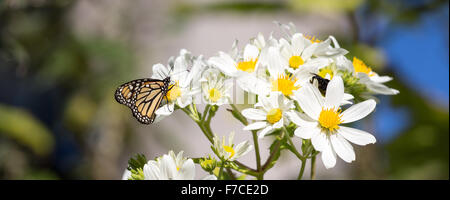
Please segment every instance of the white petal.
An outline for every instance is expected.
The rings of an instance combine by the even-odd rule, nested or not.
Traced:
[[[194,163],[192,159],[189,159],[185,161],[180,169],[179,169],[176,177],[173,178],[176,180],[193,180],[195,176],[195,167]]]
[[[239,76],[236,81],[238,86],[239,86],[245,91],[256,94],[264,96],[270,92],[271,86],[268,82],[259,78],[258,78],[252,74],[249,74],[243,71],[242,75]]]
[[[308,40],[300,33],[297,33],[292,36],[292,46],[295,55],[300,56],[301,52],[304,50],[306,45],[307,45],[307,41],[304,40]]]
[[[294,132],[295,135],[301,138],[306,139],[311,139],[313,135],[314,136],[320,134],[321,130],[320,128],[316,126],[317,127],[298,127]]]
[[[143,169],[144,177],[145,180],[160,180],[164,179],[161,177],[161,171],[160,171],[158,166],[157,166],[155,161],[149,161],[148,163],[144,165]]]
[[[366,84],[366,85],[371,92],[386,95],[395,95],[399,93],[399,91],[394,89],[392,89],[380,83],[372,82],[370,82]]]
[[[183,108],[192,103],[192,98],[191,94],[187,93],[190,92],[186,90],[181,92],[186,94],[182,94],[182,96],[178,98],[177,99],[177,103],[179,107]]]
[[[392,77],[386,76],[380,76],[376,75],[369,78],[371,79],[371,80],[378,83],[384,83],[392,80]]]
[[[250,124],[246,126],[245,126],[243,130],[256,130],[261,129],[267,126],[267,122],[263,121],[261,122],[257,122]]]
[[[281,101],[282,102],[282,98],[284,98],[283,94],[281,92],[275,91],[273,92],[271,92],[268,98],[269,102],[271,106],[269,107],[274,108],[279,108],[280,106],[279,102]],[[279,100],[280,98],[281,100]]]
[[[341,134],[344,138],[353,143],[359,145],[364,145],[371,144],[376,142],[376,138],[372,135],[371,134],[364,131],[352,128],[341,126],[340,126],[338,130],[339,134]]]
[[[314,148],[315,149],[318,151],[324,151],[325,147],[328,145],[328,141],[327,136],[326,134],[321,132],[317,133],[318,132],[313,132],[313,134],[311,138],[311,141]]]
[[[279,121],[273,124],[273,128],[276,129],[280,128],[284,125],[284,121],[283,116]]]
[[[342,113],[342,118],[341,116],[342,123],[348,123],[356,121],[363,118],[373,111],[375,109],[376,103],[373,99],[371,99],[354,105],[347,109]]]
[[[268,70],[270,74],[271,78],[275,79],[278,78],[279,75],[284,74],[284,63],[282,59],[278,48],[276,47],[269,47],[268,52]]]
[[[328,169],[334,167],[336,163],[336,154],[333,150],[329,141],[330,140],[327,140],[327,144],[324,147],[324,151],[322,151],[322,159],[324,166]]]
[[[259,49],[255,46],[250,44],[247,44],[244,49],[244,59],[245,61],[256,60],[254,59],[258,58],[259,53]]]
[[[154,65],[153,64],[152,71],[153,71],[152,78],[159,79],[163,79],[167,77],[168,75],[169,77],[169,72],[167,68],[163,65],[159,63]]]
[[[270,126],[267,126],[267,127],[258,133],[258,138],[260,138],[260,139],[264,137],[265,135],[269,133],[269,131],[273,130],[274,129]]]
[[[205,177],[201,179],[203,180],[217,180],[217,177],[214,175],[208,175]]]
[[[174,110],[174,103],[168,103],[170,104],[166,104],[159,108],[155,111],[155,114],[165,116],[172,114],[172,113]]]
[[[211,57],[208,61],[208,63],[212,66],[217,68],[223,72],[225,74],[229,76],[235,76],[237,72],[236,66],[237,64],[229,55],[223,52],[219,52],[219,56]]]
[[[273,108],[271,103],[269,97],[260,96],[258,99],[258,103],[256,104],[260,104],[265,111],[268,112]]]
[[[127,169],[126,168],[122,176],[122,180],[128,180],[131,176],[132,173]]]
[[[242,110],[242,115],[248,119],[255,120],[266,120],[266,117],[267,113],[262,110],[258,109],[251,108],[247,108],[247,109]]]
[[[334,150],[340,158],[342,158],[344,161],[349,163],[355,160],[355,154],[352,146],[339,134],[334,134],[330,135],[330,140]]]
[[[303,87],[298,90],[298,91],[294,92],[295,97],[299,104],[301,108],[307,115],[313,119],[317,120],[319,117],[320,113],[322,109],[321,101],[318,99],[313,91],[315,88],[312,87],[312,85],[308,84]]]
[[[174,177],[177,172],[177,168],[175,163],[173,159],[168,155],[163,155],[159,162],[159,166],[162,176],[164,176],[170,179],[174,178]]]
[[[338,108],[341,103],[343,99],[344,93],[344,86],[342,78],[339,76],[334,76],[332,80],[328,83],[325,99],[325,107],[330,108]]]
[[[355,97],[353,95],[346,93],[344,93],[343,98],[343,100],[351,100]],[[328,73],[327,75],[329,75]]]
[[[303,58],[301,59],[307,60],[311,57],[318,47],[318,44],[316,43],[314,43],[305,48],[303,52],[301,57]]]
[[[293,111],[286,112],[286,114],[291,121],[297,125],[303,127],[312,127],[317,125],[317,122],[315,121],[308,121],[307,119],[303,119],[300,114],[300,113],[297,112],[292,110]]]
[[[178,77],[183,77],[182,75],[178,75],[182,73],[187,76],[188,72],[187,73],[187,68],[188,62],[187,64],[186,57],[184,56],[180,56],[175,59],[173,71],[170,73],[175,77],[177,77],[176,80],[180,79]]]
[[[238,158],[243,156],[253,149],[253,145],[250,145],[248,141],[246,141],[239,143],[235,148],[235,150],[236,152],[232,159],[233,160],[237,159]]]

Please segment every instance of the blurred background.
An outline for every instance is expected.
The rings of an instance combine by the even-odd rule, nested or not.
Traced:
[[[186,157],[200,157],[210,153],[209,143],[200,130],[183,112],[178,111],[156,124],[142,126],[132,117],[129,109],[113,100],[116,86],[133,79],[151,77],[152,64],[161,63],[166,64],[168,57],[178,55],[180,48],[186,48],[195,55],[214,56],[219,50],[228,51],[235,39],[240,41],[240,48],[260,31],[267,39],[272,31],[276,37],[282,36],[274,20],[284,23],[293,22],[297,27],[297,31],[323,39],[333,34],[343,47],[351,52],[347,57],[358,56],[380,74],[395,77],[387,85],[400,91],[397,96],[379,96],[381,102],[374,113],[357,126],[374,134],[378,143],[361,148],[355,145],[357,160],[349,165],[339,159],[336,168],[326,170],[320,160],[317,164],[317,179],[449,179],[449,2],[444,0],[283,0],[261,1],[155,0],[149,1],[91,0],[0,0],[0,179],[120,179],[130,157],[136,153],[142,153],[152,159],[168,152],[184,150]],[[219,135],[227,135],[232,131],[236,132],[236,141],[251,140],[251,134],[242,130],[243,126],[226,111],[223,105],[212,122],[212,129]],[[266,174],[265,179],[296,179],[300,163],[290,152],[282,152],[279,162]],[[262,159],[266,160],[271,138],[265,138],[260,144]],[[242,163],[255,167],[254,151],[242,157]],[[197,179],[205,174],[197,164]],[[308,165],[304,178],[309,178]],[[301,143],[296,137],[293,142]]]

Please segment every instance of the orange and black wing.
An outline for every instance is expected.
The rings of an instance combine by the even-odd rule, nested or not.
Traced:
[[[117,89],[116,92],[115,97],[118,102],[127,106],[132,110],[133,116],[135,116],[139,122],[145,124],[149,124],[153,122],[155,118],[154,112],[159,108],[162,100],[165,96],[167,91],[165,87],[167,87],[162,80],[152,79],[139,79],[124,84]]]

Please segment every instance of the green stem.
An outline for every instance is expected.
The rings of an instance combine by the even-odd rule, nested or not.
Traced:
[[[190,106],[189,110],[186,108],[179,108],[182,110],[195,122],[196,122],[199,127],[205,136],[207,137],[211,144],[214,144],[213,138],[213,134],[210,128],[209,129],[209,124],[205,125],[200,120],[200,118],[197,118],[198,114],[196,113],[197,114],[190,113],[197,110],[191,107]],[[239,167],[232,167],[233,169],[242,173],[248,174],[254,176],[258,176],[258,175],[257,171],[240,163],[240,162],[235,161],[232,163],[234,163]],[[213,115],[209,115],[206,121],[209,123]],[[218,153],[214,152],[218,157],[219,157]]]
[[[315,179],[315,166],[316,156],[313,156],[311,159],[311,171],[310,175],[312,181],[313,180]]]
[[[232,180],[236,180],[236,178],[234,174],[232,172],[230,168],[226,168],[226,170]]]
[[[256,131],[252,131],[254,145],[256,158],[257,166],[257,171],[261,171],[261,159],[260,157],[259,146],[257,133]]]
[[[209,110],[211,106],[210,106],[208,103],[205,107],[204,111],[201,117],[201,121],[203,122],[205,120],[206,116],[207,115]]]
[[[301,167],[297,180],[301,180],[302,177],[305,169],[306,161],[307,160],[303,161],[302,162]]]
[[[291,147],[290,149],[292,153],[293,152],[303,163],[306,160],[305,157],[300,154],[296,148],[286,128],[284,126],[283,128],[283,132],[284,130],[287,136],[287,139]]]
[[[272,167],[271,164],[272,160],[273,161],[275,154],[279,152],[280,151],[280,147],[282,142],[281,141],[284,136],[285,136],[284,131],[281,134],[280,138],[277,142],[274,148],[274,152],[273,150],[262,167],[261,172],[263,174],[269,169]]]
[[[257,179],[260,180],[263,178],[264,173],[262,172],[261,161],[259,146],[258,140],[257,131],[252,131],[253,140],[254,144],[256,161],[257,165],[257,171],[258,171],[260,175],[258,175]],[[241,113],[236,106],[232,103],[230,104],[233,110],[234,116],[245,125],[248,125],[248,121],[246,119]]]
[[[202,124],[202,122],[197,119],[191,112],[190,114],[190,111],[185,108],[181,108],[181,110],[182,110],[189,116],[193,119],[193,121],[197,123],[197,124],[204,134],[212,144],[214,143],[211,135],[213,134],[211,133],[209,133]],[[192,109],[191,110],[192,112]]]
[[[223,160],[219,171],[218,179],[220,180],[222,176],[223,172],[223,169],[225,164],[223,162]]]

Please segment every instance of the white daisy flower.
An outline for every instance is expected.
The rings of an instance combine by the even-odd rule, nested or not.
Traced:
[[[199,70],[192,70],[190,73],[188,70],[188,66],[193,64],[189,52],[184,49],[180,51],[180,55],[174,60],[172,67],[170,63],[168,68],[161,64],[157,64],[153,66],[153,74],[152,78],[159,79],[163,79],[167,77],[165,76],[170,76],[172,84],[169,87],[173,88],[166,94],[168,102],[157,110],[156,109],[157,118],[155,121],[161,116],[166,116],[171,114],[174,110],[175,104],[182,108],[183,108],[192,103],[193,96],[201,91],[198,89],[193,89],[191,86],[191,82],[196,73],[199,73]]]
[[[284,59],[283,60],[284,64],[288,67],[287,70],[291,72],[299,68],[303,65],[308,66],[312,66],[318,68],[323,67],[327,65],[329,59],[339,56],[344,55],[348,53],[348,51],[339,47],[339,46],[332,47],[330,43],[336,41],[334,37],[330,36],[324,41],[320,40],[313,36],[304,35],[301,33],[297,33],[295,26],[291,21],[288,25],[276,22],[280,27],[285,34],[287,39],[282,38],[280,39],[281,53]]]
[[[228,101],[233,84],[231,80],[225,80],[225,76],[221,75],[219,70],[210,68],[203,73],[203,77],[199,81],[201,84],[203,96],[207,103],[211,105],[222,105],[229,102]]]
[[[259,102],[255,104],[255,108],[249,108],[242,111],[243,116],[251,120],[255,120],[256,122],[250,124],[245,127],[244,126],[244,130],[262,130],[258,133],[259,138],[263,138],[267,134],[276,129],[280,128],[284,125],[288,123],[286,116],[286,114],[290,109],[294,107],[293,103],[289,100],[280,92],[271,92],[269,96],[259,96]]]
[[[147,180],[194,180],[195,176],[195,166],[193,160],[183,157],[183,150],[176,155],[171,150],[168,155],[166,154],[160,157],[155,160],[151,160],[146,163],[143,168],[144,179]],[[203,179],[209,180],[213,180],[213,177],[208,176]]]
[[[305,70],[299,70],[292,73],[287,73],[286,71],[287,65],[283,62],[283,58],[280,54],[279,46],[270,46],[267,51],[267,59],[268,65],[267,69],[269,73],[269,77],[265,77],[267,84],[261,84],[260,87],[267,87],[261,90],[262,91],[259,95],[267,96],[271,91],[276,91],[280,92],[286,96],[292,96],[294,91],[298,90],[308,79],[311,75],[312,71],[308,72]]]
[[[224,135],[220,141],[220,138],[216,134],[213,139],[214,143],[213,146],[216,151],[217,151],[218,155],[222,159],[229,161],[233,161],[243,156],[253,149],[253,145],[252,145],[248,143],[250,142],[246,141],[240,143],[236,146],[234,146],[233,141],[235,132],[231,132],[228,138],[228,142],[227,143]]]
[[[365,84],[370,91],[374,93],[382,94],[387,95],[395,95],[399,93],[399,91],[391,88],[389,88],[382,83],[384,83],[389,81],[393,79],[392,78],[388,76],[380,76],[369,67],[362,61],[354,56],[353,61],[353,67],[354,71],[362,84]]]
[[[375,137],[367,132],[352,128],[341,126],[341,124],[350,123],[363,118],[373,111],[376,105],[375,100],[367,100],[352,106],[343,112],[340,107],[344,96],[344,86],[341,76],[335,76],[329,83],[324,99],[315,88],[310,85],[305,86],[295,93],[297,99],[300,106],[307,116],[303,118],[294,112],[288,114],[291,121],[299,126],[295,131],[295,135],[304,139],[311,139],[312,144],[316,150],[321,152],[322,160],[326,168],[331,168],[335,166],[336,162],[336,154],[346,162],[352,162],[355,158],[355,153],[349,141],[358,145],[365,145],[377,142]]]
[[[288,67],[286,69],[292,73],[297,70],[306,67],[313,67],[320,68],[326,66],[328,63],[328,59],[319,57],[320,58],[314,58],[313,55],[318,48],[322,46],[321,42],[315,39],[309,39],[300,33],[297,33],[292,36],[292,38],[290,42],[284,39],[280,39],[281,50],[280,54],[283,59],[283,65]]]
[[[210,65],[218,69],[226,75],[232,77],[236,78],[237,84],[241,88],[245,91],[250,92],[256,94],[266,93],[268,92],[263,90],[268,87],[260,87],[268,84],[265,80],[258,78],[257,74],[260,63],[258,61],[260,53],[259,49],[255,45],[247,44],[244,49],[243,55],[239,58],[233,58],[228,54],[224,52],[219,52],[219,56],[212,57],[207,61]]]

